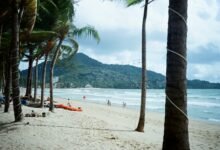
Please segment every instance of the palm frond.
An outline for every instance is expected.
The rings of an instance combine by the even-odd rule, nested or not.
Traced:
[[[91,37],[95,39],[97,42],[98,44],[100,41],[100,37],[97,30],[93,27],[91,26],[87,26],[77,29],[76,27],[73,31],[73,36],[81,37],[83,36],[88,37],[92,38]]]
[[[78,51],[79,47],[79,46],[78,42],[71,38],[67,39],[69,40],[74,50]]]
[[[21,1],[23,2],[24,11],[22,21],[22,25],[21,27],[26,31],[29,33],[33,30],[35,24],[37,13],[37,0],[25,0]]]
[[[65,44],[61,45],[60,58],[61,59],[70,57],[76,54],[74,53],[77,53],[78,49],[78,47],[79,47],[77,42],[76,41],[72,39],[68,39],[68,45],[63,45]],[[70,44],[72,45],[69,45]]]
[[[145,0],[126,0],[126,1],[128,7],[134,5],[138,4],[144,1]]]

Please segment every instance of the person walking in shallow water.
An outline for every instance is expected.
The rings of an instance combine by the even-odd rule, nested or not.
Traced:
[[[123,106],[125,109],[126,105],[126,102],[123,102]]]
[[[70,100],[68,97],[68,102],[67,104],[70,108],[71,106],[69,99]]]
[[[111,101],[109,100],[107,100],[107,105],[110,106],[111,106]]]

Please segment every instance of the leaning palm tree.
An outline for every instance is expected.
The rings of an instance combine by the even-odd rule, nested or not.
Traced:
[[[29,100],[32,96],[32,76],[32,71],[34,59],[35,59],[37,55],[41,55],[44,51],[39,48],[40,46],[38,45],[40,45],[49,39],[51,39],[57,36],[57,35],[55,32],[51,31],[32,31],[28,37],[27,37],[25,32],[21,32],[20,35],[20,39],[22,43],[26,43],[26,41],[28,41],[32,44],[23,44],[23,49],[26,49],[27,47],[29,55],[23,52],[21,53],[28,59],[26,59],[22,61],[27,61],[29,62],[28,69],[27,79],[26,88],[26,94],[25,94],[28,98]]]
[[[41,100],[40,107],[43,107],[44,95],[45,86],[46,76],[47,63],[48,59],[49,52],[53,50],[51,49],[53,49],[55,45],[55,41],[53,40],[48,40],[45,48],[44,49],[44,57],[45,57],[42,70],[41,90]]]
[[[54,53],[50,66],[50,105],[49,110],[52,111],[53,111],[54,108],[53,103],[53,75],[55,64],[59,55],[61,51],[61,47],[64,40],[65,39],[71,43],[73,45],[72,50],[77,51],[78,51],[78,44],[74,39],[75,37],[79,37],[83,36],[92,37],[98,42],[100,41],[100,38],[98,33],[93,27],[89,26],[88,26],[81,28],[76,28],[76,26],[71,26],[69,21],[65,22],[60,21],[55,30],[58,33],[59,37],[59,41]]]
[[[66,35],[67,34],[69,29],[69,25],[68,22],[64,22],[64,24],[61,20],[59,23],[59,24],[56,29],[57,33],[59,33],[59,41],[54,53],[54,55],[51,62],[50,67],[50,105],[49,110],[53,112],[54,111],[53,100],[53,79],[54,67],[57,59],[60,52],[60,48]]]
[[[35,66],[34,79],[34,97],[33,101],[35,102],[37,97],[37,92],[38,78],[38,62],[40,57],[38,55],[35,60]]]
[[[186,72],[187,67],[186,56],[187,29],[187,0],[169,0],[169,10],[168,33],[167,49],[168,49],[167,55],[166,88],[166,94],[165,117],[164,131],[163,146],[163,150],[169,150],[173,149],[178,150],[189,150],[190,148],[189,144],[188,129],[187,106],[187,98],[186,89],[187,85]]]
[[[37,45],[35,44],[28,44],[28,47],[29,55],[26,55],[26,56],[28,59],[28,70],[27,79],[26,88],[26,92],[25,96],[29,98],[27,99],[31,99],[32,95],[31,97],[32,89],[32,71],[34,59],[33,53]]]
[[[37,50],[35,52],[34,56],[35,62],[34,77],[34,97],[33,101],[35,102],[37,97],[37,93],[38,81],[38,64],[39,60],[43,55],[43,49],[41,45],[39,46],[38,46]]]

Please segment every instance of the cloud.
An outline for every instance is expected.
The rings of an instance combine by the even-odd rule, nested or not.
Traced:
[[[105,63],[128,64],[140,66],[141,52],[141,27],[143,11],[142,4],[132,7],[127,8],[120,2],[115,2],[95,0],[82,0],[77,8],[75,21],[76,25],[81,26],[89,24],[95,26],[100,33],[101,37],[101,43],[98,45],[93,41],[86,39],[79,39],[80,47],[80,51],[85,53],[94,58]],[[193,78],[203,79],[211,81],[220,81],[220,75],[216,75],[212,70],[218,70],[219,66],[218,65],[220,61],[218,61],[219,56],[220,40],[219,36],[220,34],[220,23],[219,19],[220,13],[220,0],[194,0],[192,1],[188,1],[188,39],[187,37],[188,45],[188,78],[195,79]],[[158,0],[149,5],[146,31],[147,29],[147,68],[160,73],[165,74],[166,68],[166,46],[168,15],[168,1]]]
[[[190,63],[199,64],[208,64],[206,63],[212,64],[218,62],[220,62],[220,47],[219,47],[216,45],[212,43],[210,43],[204,46],[200,46],[195,50],[191,51],[188,55],[188,59]]]
[[[209,13],[203,11],[199,11],[201,12],[198,12],[198,16],[202,19],[209,19],[210,17]]]
[[[218,9],[217,15],[216,16],[216,20],[220,22],[220,1],[217,1]]]
[[[94,49],[96,53],[97,53],[104,54],[102,53],[108,54],[119,51],[124,49],[128,49],[131,51],[137,49],[137,45],[139,47],[141,39],[141,38],[140,34],[133,33],[131,32],[127,32],[127,30],[121,29],[122,30],[117,29],[109,31],[110,30],[99,30],[99,33],[101,38],[101,42],[98,44],[92,40],[86,39],[85,38],[79,39],[78,40],[80,44],[81,45],[85,48],[90,48]]]
[[[220,67],[219,69],[220,62],[215,62],[217,63],[209,64],[190,64],[188,67],[188,78],[191,79],[196,79],[205,80],[209,79],[207,80],[214,82],[218,82],[220,81],[220,77],[219,73],[220,71]]]

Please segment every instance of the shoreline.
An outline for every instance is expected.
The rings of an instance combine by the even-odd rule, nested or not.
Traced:
[[[126,90],[122,89],[121,90],[113,89],[101,89],[87,88],[59,89],[59,88],[54,90],[54,97],[58,97],[64,99],[74,99],[83,100],[83,96],[86,96],[86,100],[94,103],[105,104],[107,103],[107,99],[111,101],[112,105],[122,106],[124,101],[126,103],[128,108],[139,110],[140,106],[140,95],[139,91],[127,89]],[[188,117],[194,120],[202,120],[216,123],[220,123],[220,119],[219,117],[220,113],[219,110],[220,106],[219,102],[220,99],[219,90],[215,91],[205,90],[207,91],[199,90],[190,90],[188,96],[187,94],[188,100]],[[159,89],[160,90],[149,90],[148,92],[146,104],[146,110],[153,112],[165,112],[165,98],[163,90]],[[46,89],[45,93],[48,97],[48,89]],[[212,96],[215,95],[215,97]]]
[[[146,118],[145,131],[144,133],[134,132],[138,122],[139,112],[132,109],[120,107],[103,105],[81,100],[70,100],[71,105],[77,107],[82,107],[83,112],[74,112],[55,108],[55,113],[48,112],[48,108],[40,109],[42,108],[34,108],[23,106],[23,113],[31,112],[32,109],[36,112],[40,112],[44,111],[48,114],[45,118],[41,117],[25,117],[23,122],[18,125],[9,123],[13,120],[12,105],[10,107],[10,113],[0,113],[0,138],[1,136],[0,145],[0,149],[13,149],[17,150],[22,149],[78,149],[86,150],[89,149],[93,150],[114,149],[130,150],[149,149],[158,150],[162,148],[164,118],[164,114],[150,112],[146,111]],[[220,126],[204,122],[189,120],[189,133],[191,149],[199,150],[204,149],[204,150],[211,149],[218,150],[220,147]],[[59,103],[67,104],[68,100],[55,97],[55,101]]]
[[[189,120],[194,121],[202,122],[207,123],[218,125],[220,125],[220,121],[214,121],[206,119],[197,118],[195,117],[191,117],[188,115]],[[139,111],[140,108],[138,106],[136,109],[136,106],[131,106],[129,105],[124,108],[122,104],[120,104],[112,103],[111,106],[114,107],[128,109],[136,111],[140,112]],[[96,104],[100,105],[107,106],[107,101],[106,103],[97,101],[85,100],[73,99],[75,100],[69,99],[71,101],[75,101],[85,103],[83,102],[87,103]],[[149,109],[146,109],[146,113],[149,112],[149,113],[153,113],[163,115],[165,115],[165,112],[158,111]],[[55,98],[68,101],[68,98],[59,97],[55,96]]]

